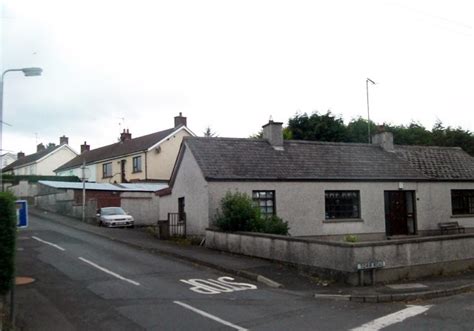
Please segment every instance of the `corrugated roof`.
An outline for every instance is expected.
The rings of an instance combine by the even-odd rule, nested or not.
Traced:
[[[168,187],[168,184],[158,183],[132,183],[122,184],[100,183],[92,183],[86,182],[85,185],[86,190],[118,191],[137,192],[154,192]],[[58,189],[83,189],[83,182],[71,182],[49,181],[39,181],[40,184],[50,187]]]
[[[443,161],[434,162],[432,158],[426,157],[422,159],[404,146],[397,146],[397,153],[387,152],[378,145],[347,143],[338,143],[307,141],[284,141],[284,151],[275,150],[266,140],[252,139],[186,137],[184,141],[186,145],[191,151],[207,180],[385,180],[432,180],[457,179],[474,180],[474,159],[458,148],[446,148],[439,156]],[[450,166],[451,175],[441,175],[440,171],[429,171],[442,165]],[[429,159],[433,161],[430,166],[418,167],[413,164]],[[431,147],[419,147],[419,149],[431,150]],[[463,167],[455,164],[460,161],[464,162]]]
[[[175,131],[179,129],[179,128],[173,128],[157,132],[143,136],[105,146],[85,152],[54,170],[55,172],[77,167],[82,165],[85,159],[87,165],[88,164],[116,157],[146,150],[154,145]]]

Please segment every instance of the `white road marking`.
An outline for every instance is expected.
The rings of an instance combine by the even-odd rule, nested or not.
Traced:
[[[60,246],[55,244],[41,239],[35,236],[32,236],[32,238],[38,241],[51,246],[58,249],[62,251],[65,251],[65,249],[61,247]]]
[[[243,328],[239,326],[226,321],[220,318],[198,309],[186,304],[179,301],[174,301],[174,303],[179,305],[185,308],[195,312],[200,315],[213,320],[217,322],[235,329],[241,331],[248,331],[248,329]]]
[[[214,294],[227,293],[235,291],[240,291],[244,290],[257,289],[257,286],[253,285],[253,284],[233,282],[234,278],[230,277],[220,277],[216,280],[210,279],[192,279],[186,280],[182,279],[179,281],[194,286],[189,289],[197,293],[204,294]]]
[[[432,307],[432,305],[423,306],[419,306],[409,305],[407,308],[391,314],[382,317],[369,322],[351,330],[352,331],[376,331],[389,326],[393,324],[400,323],[406,319],[423,313]]]
[[[107,269],[100,266],[84,258],[80,257],[79,258],[80,260],[100,270],[117,278],[125,281],[137,286],[140,286],[140,283],[137,282],[124,277]]]

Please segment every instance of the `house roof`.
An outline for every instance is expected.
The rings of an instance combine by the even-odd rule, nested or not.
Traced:
[[[148,149],[175,132],[181,130],[185,126],[180,126],[180,127],[168,129],[139,137],[105,146],[82,153],[73,159],[54,170],[56,172],[81,166],[85,160],[87,165],[99,161],[110,159],[124,155],[127,155],[142,151],[148,150]]]
[[[59,145],[54,147],[46,148],[45,150],[28,155],[18,159],[1,170],[3,171],[7,171],[38,161],[49,154],[68,145]],[[70,148],[69,145],[68,148]]]
[[[93,183],[85,182],[85,189],[88,190],[114,191],[133,192],[154,192],[161,189],[167,188],[169,186],[167,184],[159,183],[134,183],[122,184],[100,183]],[[39,181],[40,184],[50,187],[58,189],[73,189],[82,190],[83,186],[82,182],[71,182],[49,181]]]
[[[417,147],[397,146],[395,153],[388,152],[378,145],[347,143],[340,143],[305,141],[284,141],[283,151],[276,150],[265,140],[251,139],[186,137],[184,143],[194,156],[206,180],[356,180],[421,180],[419,181],[452,179],[461,180],[474,180],[474,159],[458,148]],[[445,170],[435,170],[442,164],[453,173],[447,175]],[[418,150],[425,150],[422,158],[418,155]],[[461,160],[465,165],[456,165]]]
[[[474,180],[474,158],[458,147],[414,146],[399,146],[395,145],[395,152],[399,157],[408,161],[411,166],[429,177],[444,180]]]

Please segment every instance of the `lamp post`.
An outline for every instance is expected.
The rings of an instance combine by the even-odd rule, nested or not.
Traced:
[[[376,83],[374,81],[369,78],[367,78],[366,81],[366,86],[367,104],[368,122],[368,141],[369,145],[371,142],[370,125],[370,119],[369,102],[369,90],[368,85],[369,87],[369,82],[373,84],[374,86]]]
[[[39,76],[42,74],[42,69],[37,67],[28,67],[30,68],[12,69],[5,70],[2,74],[0,81],[0,153],[3,151],[2,148],[3,121],[3,93],[4,77],[8,72],[21,71],[26,77]],[[3,182],[2,172],[0,168],[0,192],[4,191],[3,190]],[[2,161],[0,156],[0,166],[2,166]]]

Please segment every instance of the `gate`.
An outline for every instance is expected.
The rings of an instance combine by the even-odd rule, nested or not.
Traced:
[[[169,233],[171,237],[186,237],[186,213],[168,213],[168,215]]]

